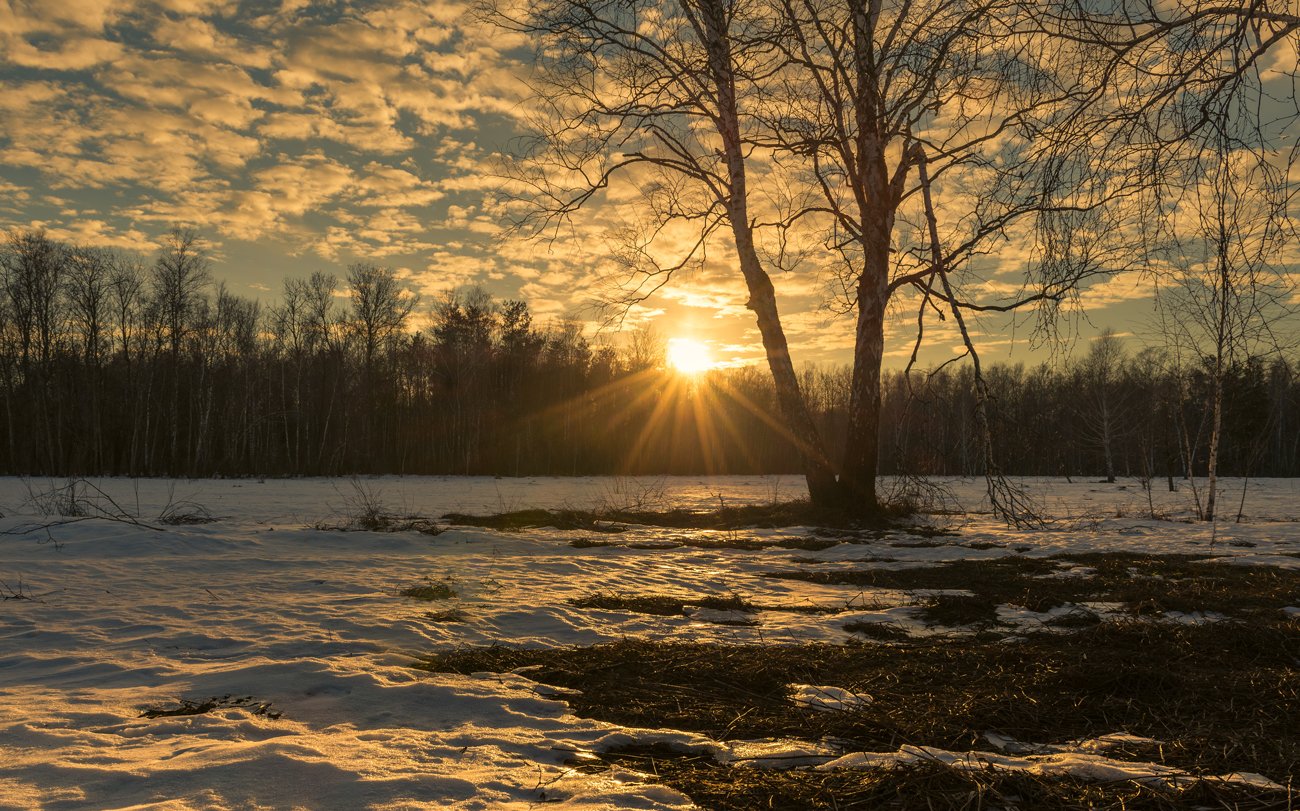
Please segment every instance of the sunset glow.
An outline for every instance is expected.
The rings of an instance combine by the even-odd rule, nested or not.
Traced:
[[[690,375],[699,374],[709,370],[716,366],[709,349],[707,345],[694,339],[686,338],[673,338],[668,341],[667,352],[668,360],[673,369],[681,373]]]

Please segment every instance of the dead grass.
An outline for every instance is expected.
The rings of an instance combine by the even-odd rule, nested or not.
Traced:
[[[922,619],[929,625],[955,626],[978,625],[990,625],[996,622],[998,603],[980,595],[946,594],[937,594],[925,597],[921,613]]]
[[[32,595],[27,589],[20,574],[16,582],[16,586],[12,586],[4,580],[0,580],[0,601],[17,600],[29,600],[33,599]]]
[[[438,580],[410,586],[399,591],[399,596],[426,601],[435,601],[455,598],[459,594],[450,581]]]
[[[1210,781],[1201,781],[1179,788],[1123,782],[1100,783],[1068,778],[1049,778],[995,771],[965,771],[936,765],[865,770],[758,769],[730,767],[705,756],[684,754],[660,746],[621,749],[604,754],[599,764],[585,763],[581,770],[597,774],[614,766],[633,769],[688,795],[700,807],[714,811],[752,811],[759,808],[786,811],[846,811],[850,809],[894,809],[898,811],[972,811],[1017,809],[1131,811],[1180,811],[1197,808],[1249,811],[1282,811],[1295,799],[1279,793],[1245,789]]]
[[[313,529],[324,531],[347,532],[363,531],[372,532],[413,532],[433,536],[440,535],[446,528],[431,519],[416,515],[401,515],[383,513],[379,514],[364,514],[356,516],[347,516],[340,520],[332,521],[322,521],[312,525]]]
[[[556,510],[532,509],[485,516],[451,513],[442,518],[455,524],[511,531],[537,527],[553,527],[557,529],[583,529],[602,532],[623,532],[628,524],[671,528],[728,530],[793,527],[799,526],[816,527],[822,541],[840,542],[868,537],[879,539],[887,531],[902,531],[922,535],[951,534],[946,531],[907,523],[912,514],[902,511],[890,511],[873,518],[814,506],[808,500],[758,505],[722,506],[715,510],[698,511],[679,509],[660,511],[615,508],[589,511],[568,509]],[[747,548],[751,542],[738,540],[729,548]],[[825,548],[812,545],[799,548]]]
[[[226,695],[197,700],[182,698],[172,704],[156,705],[143,708],[139,716],[143,718],[175,717],[205,714],[219,709],[238,708],[246,710],[254,715],[274,720],[282,716],[281,712],[273,710],[270,702],[262,702],[251,696],[236,696]]]
[[[824,605],[813,603],[760,604],[751,602],[736,593],[690,598],[661,594],[622,594],[611,592],[597,592],[583,597],[570,599],[568,603],[576,607],[606,610],[617,610],[659,616],[676,616],[685,615],[690,607],[749,613],[763,611],[770,611],[813,614],[834,614],[852,610],[862,610],[862,605]]]
[[[719,740],[781,737],[835,743],[846,751],[893,751],[905,744],[934,746],[956,751],[991,750],[984,733],[996,732],[1027,743],[1054,744],[1122,731],[1160,742],[1127,744],[1106,753],[1115,758],[1163,763],[1201,776],[1254,771],[1287,785],[1300,770],[1300,621],[1284,618],[1278,608],[1300,602],[1300,572],[1205,562],[1205,556],[1094,554],[1043,559],[1011,557],[896,570],[868,568],[834,572],[781,572],[775,576],[911,592],[928,622],[983,627],[979,634],[916,639],[889,623],[848,623],[843,629],[871,642],[782,646],[671,643],[634,639],[594,647],[553,650],[466,649],[431,656],[422,667],[439,672],[505,671],[530,664],[529,678],[574,692],[566,698],[576,714],[632,727],[689,729]],[[633,768],[683,792],[705,809],[1125,809],[1229,808],[1250,811],[1299,807],[1297,795],[1202,780],[1178,787],[1125,782],[1099,783],[994,771],[964,771],[937,766],[831,771],[735,768],[702,756],[642,747],[609,752],[581,769]],[[997,605],[1012,604],[1039,611],[1086,601],[1117,602],[1129,607],[1131,619],[1105,622],[1082,606],[1051,621],[1072,631],[1009,637],[994,632]],[[735,595],[693,598],[597,594],[575,601],[575,605],[678,616],[694,605],[741,611],[770,610]],[[842,712],[817,712],[790,701],[791,683],[835,685],[874,699]],[[1168,611],[1216,611],[1239,619],[1191,625],[1149,621],[1141,617]]]
[[[323,531],[416,532],[432,536],[440,535],[446,529],[428,517],[406,511],[394,511],[388,504],[381,489],[368,484],[357,477],[350,479],[351,494],[340,493],[344,505],[338,520],[317,522],[312,528]]]
[[[205,506],[189,501],[183,501],[169,504],[164,508],[157,519],[159,523],[170,526],[188,526],[212,523],[218,520]]]
[[[529,509],[484,516],[450,512],[441,518],[454,525],[471,526],[506,531],[519,531],[532,528],[549,527],[561,530],[584,530],[608,533],[620,533],[626,530],[624,526],[613,525],[601,514],[586,511],[566,510]]]
[[[426,612],[424,615],[425,619],[431,622],[442,623],[461,623],[466,622],[468,618],[466,614],[458,608],[453,608],[435,612]]]
[[[589,548],[609,547],[615,545],[613,542],[586,538],[577,538],[570,541],[569,545],[574,548],[582,549]]]
[[[606,592],[598,592],[584,597],[571,599],[569,603],[575,607],[608,610],[619,610],[651,615],[666,616],[685,615],[687,607],[691,607],[751,613],[760,609],[737,594],[707,596],[693,599],[689,599],[658,594],[638,595],[624,595]]]
[[[581,691],[570,703],[577,714],[629,726],[693,730],[721,740],[772,737],[843,740],[853,750],[892,751],[902,744],[930,745],[961,751],[983,748],[982,733],[993,730],[1030,743],[1058,743],[1121,731],[1164,741],[1160,751],[1128,752],[1207,775],[1250,770],[1284,781],[1300,767],[1300,626],[1293,622],[1219,623],[1191,626],[1133,621],[1094,625],[1071,635],[1040,634],[1015,642],[960,638],[921,643],[777,646],[664,643],[633,639],[595,647],[554,650],[467,649],[430,656],[423,668],[464,673],[540,665],[528,675],[543,683]],[[872,696],[874,702],[847,712],[818,713],[788,701],[791,683],[829,684]]]
[[[892,622],[871,622],[860,621],[847,623],[843,626],[844,630],[854,633],[866,638],[881,641],[900,641],[909,639],[909,633],[903,628]]]
[[[906,591],[971,591],[974,597],[945,596],[928,599],[927,612],[932,621],[950,625],[992,621],[997,605],[1014,605],[1038,612],[1088,601],[1124,603],[1134,614],[1149,615],[1170,612],[1213,612],[1237,618],[1270,617],[1300,599],[1300,571],[1204,561],[1205,555],[1145,555],[1125,553],[1097,553],[1034,558],[1016,556],[985,560],[964,560],[933,566],[903,569],[868,568],[832,571],[791,570],[766,573],[768,577]],[[1066,566],[1087,567],[1092,572],[1063,576]]]

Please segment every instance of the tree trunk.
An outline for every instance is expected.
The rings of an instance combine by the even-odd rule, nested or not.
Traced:
[[[840,496],[845,505],[856,511],[873,512],[879,508],[876,492],[878,465],[881,403],[880,380],[884,341],[883,332],[885,308],[887,297],[885,272],[864,273],[858,288],[858,314],[848,420],[848,429],[840,482]]]
[[[1223,371],[1216,369],[1212,410],[1212,423],[1207,460],[1207,489],[1203,520],[1213,521],[1215,517],[1217,486],[1217,469],[1222,427],[1223,383]]]
[[[1113,431],[1109,404],[1103,393],[1101,405],[1102,439],[1105,472],[1107,483],[1116,483],[1116,478],[1112,447],[1112,435]]]
[[[748,210],[744,144],[741,138],[731,46],[727,27],[729,16],[728,4],[719,0],[705,0],[701,5],[701,33],[708,52],[710,77],[717,93],[718,115],[715,123],[721,137],[728,174],[727,210],[741,269],[749,294],[746,306],[754,312],[762,338],[780,409],[790,436],[798,449],[811,500],[819,506],[836,505],[838,489],[834,473],[798,382],[779,315],[774,287],[757,254]]]
[[[820,506],[836,506],[839,499],[835,476],[799,384],[780,320],[773,286],[766,272],[761,268],[747,223],[742,228],[732,221],[738,249],[744,244],[747,250],[739,250],[742,268],[750,294],[747,307],[755,313],[775,387],[778,403],[791,438],[797,446],[812,502]]]
[[[857,128],[852,138],[856,160],[850,180],[863,227],[859,239],[863,255],[863,265],[857,288],[857,320],[847,436],[840,479],[840,497],[845,506],[857,512],[872,513],[879,510],[876,489],[878,466],[881,404],[880,375],[884,343],[883,333],[885,310],[889,297],[889,258],[896,203],[885,159],[885,142],[881,127],[881,103],[874,53],[874,31],[878,21],[879,5],[857,0],[848,3],[853,32],[853,117]],[[899,171],[905,171],[908,159],[905,155]]]

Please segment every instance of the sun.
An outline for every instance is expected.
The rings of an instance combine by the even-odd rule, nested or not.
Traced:
[[[699,374],[714,368],[715,364],[713,360],[708,346],[701,342],[690,338],[673,338],[668,341],[667,354],[669,364],[680,373],[691,375]]]

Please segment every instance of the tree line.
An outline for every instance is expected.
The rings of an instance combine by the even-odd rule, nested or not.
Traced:
[[[286,280],[279,300],[267,307],[217,284],[197,235],[177,229],[151,261],[132,253],[62,244],[37,231],[11,231],[0,250],[0,472],[47,475],[333,475],[355,473],[543,475],[638,473],[798,473],[797,441],[782,422],[772,378],[755,367],[717,370],[693,379],[665,368],[663,344],[644,332],[619,347],[593,344],[576,320],[536,323],[526,301],[497,301],[481,290],[461,290],[424,306],[387,267],[355,263],[342,278],[324,272]],[[986,367],[997,454],[1005,471],[1016,474],[1163,477],[1203,475],[1210,450],[1214,359],[1183,362],[1160,348],[1128,353],[1119,339],[1105,334],[1079,359],[1060,365]],[[985,465],[972,368],[945,367],[929,372],[887,372],[882,379],[883,472],[981,475]],[[1300,476],[1300,386],[1293,361],[1248,357],[1227,369],[1219,465],[1225,475]],[[799,378],[820,433],[834,440],[847,434],[853,372],[847,367],[804,367]],[[411,329],[417,306],[429,312],[428,328]]]

